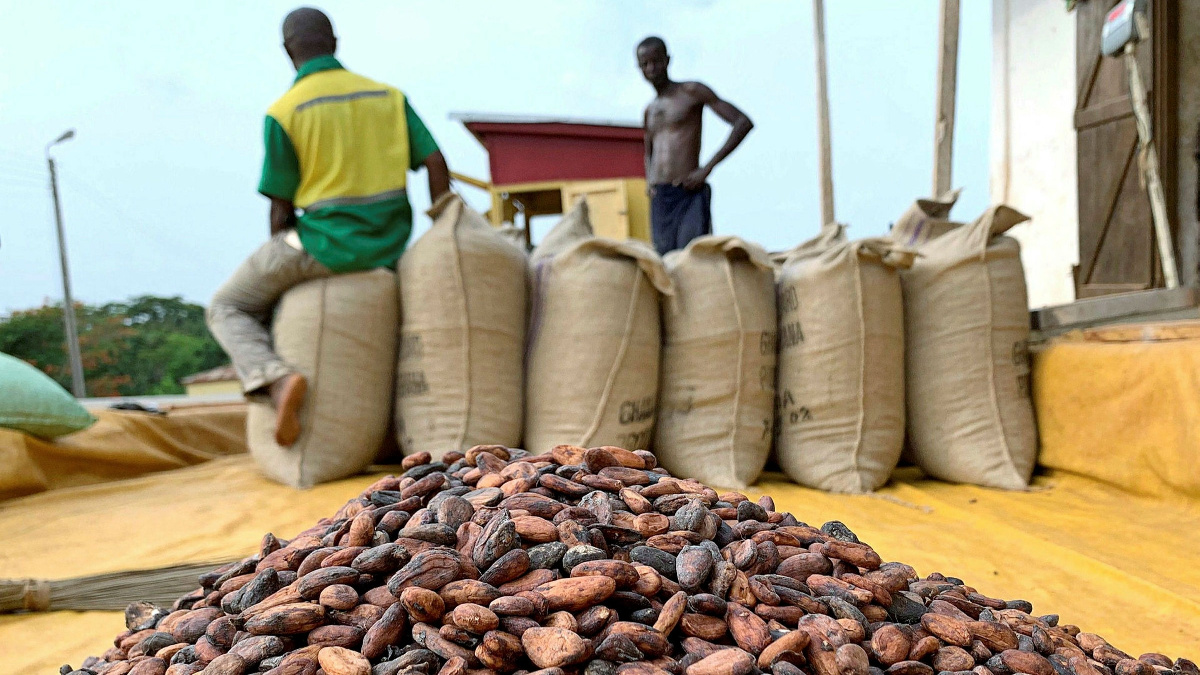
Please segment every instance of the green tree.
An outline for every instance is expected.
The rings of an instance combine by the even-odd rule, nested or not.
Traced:
[[[190,374],[218,366],[228,360],[206,328],[203,307],[174,297],[139,296],[126,301],[96,306],[77,304],[76,311],[79,326],[81,352],[89,396],[177,394],[185,391],[179,380]],[[0,317],[0,351],[25,360],[69,388],[70,380],[66,354],[61,304],[52,304],[37,308],[13,312],[9,317]]]

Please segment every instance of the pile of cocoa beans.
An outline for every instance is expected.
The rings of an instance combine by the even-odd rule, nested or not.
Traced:
[[[567,675],[883,675],[1200,675],[1193,662],[1152,653],[1135,658],[1053,615],[1036,616],[1030,603],[989,598],[958,579],[934,573],[922,578],[907,564],[887,562],[839,521],[814,527],[776,510],[769,496],[752,502],[740,493],[719,493],[695,481],[669,477],[649,451],[561,446],[540,457],[498,446],[480,446],[433,461],[426,453],[405,458],[403,475],[381,478],[331,517],[285,542],[268,533],[258,554],[200,577],[200,587],[166,609],[135,602],[126,612],[127,628],[106,653],[62,674],[129,675],[236,675],[265,672],[274,675]]]

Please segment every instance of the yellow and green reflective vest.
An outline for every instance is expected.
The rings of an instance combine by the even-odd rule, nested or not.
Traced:
[[[322,56],[302,64],[292,88],[268,109],[264,132],[266,150],[259,190],[261,194],[290,201],[303,212],[297,220],[298,235],[306,251],[336,273],[395,266],[411,234],[412,210],[405,191],[408,170],[417,168],[439,147],[402,92],[346,70],[333,56]]]

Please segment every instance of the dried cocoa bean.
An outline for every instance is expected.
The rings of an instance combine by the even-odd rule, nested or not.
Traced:
[[[521,642],[526,654],[531,661],[540,668],[562,667],[579,663],[589,656],[590,648],[587,642],[576,633],[560,628],[537,627],[526,630],[521,637]]]
[[[253,635],[286,635],[307,632],[321,625],[325,616],[324,608],[320,604],[308,603],[294,603],[271,608],[247,621],[244,629]]]

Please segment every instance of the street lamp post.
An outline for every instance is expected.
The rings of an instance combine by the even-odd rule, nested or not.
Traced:
[[[51,147],[75,137],[72,129],[65,132],[46,146],[45,153],[48,164],[56,225],[63,287],[64,303],[63,311],[65,332],[72,379],[72,392],[78,399],[86,396],[85,383],[73,301],[71,291],[66,244],[59,197],[55,163],[50,154]]]

